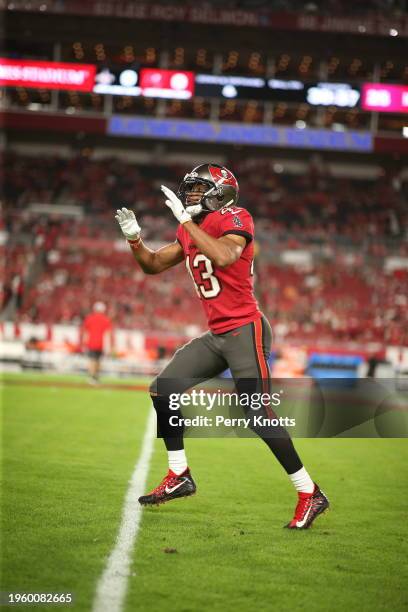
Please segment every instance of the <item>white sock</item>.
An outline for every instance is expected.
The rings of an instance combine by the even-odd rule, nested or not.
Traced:
[[[303,466],[301,469],[294,473],[289,475],[289,477],[298,492],[307,493],[313,493],[314,489],[314,484],[308,473]]]
[[[172,451],[168,451],[168,459],[169,467],[175,474],[179,475],[183,473],[188,467],[187,462],[185,451],[183,448],[182,450]]]

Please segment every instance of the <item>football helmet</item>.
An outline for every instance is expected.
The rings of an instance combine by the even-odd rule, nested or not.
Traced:
[[[183,203],[186,209],[191,216],[217,211],[225,206],[236,204],[238,200],[239,190],[238,182],[233,173],[226,168],[220,165],[211,163],[206,163],[196,167],[190,172],[186,174],[178,189],[177,195]],[[200,201],[192,204],[188,204],[187,199],[188,192],[192,190],[197,183],[204,185],[206,189],[203,193]]]

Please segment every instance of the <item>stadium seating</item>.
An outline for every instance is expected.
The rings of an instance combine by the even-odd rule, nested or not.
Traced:
[[[296,175],[283,172],[270,159],[230,162],[240,179],[242,200],[256,217],[259,252],[256,262],[256,287],[261,306],[273,324],[278,341],[310,341],[408,344],[408,275],[406,270],[385,271],[383,264],[387,255],[408,256],[408,247],[403,238],[407,220],[405,206],[407,184],[378,177],[375,181],[335,178],[324,168],[312,164],[306,174]],[[6,172],[4,192],[7,208],[3,226],[13,238],[4,250],[6,265],[2,272],[5,289],[16,276],[25,277],[29,261],[36,257],[40,263],[40,272],[36,280],[25,288],[18,314],[19,321],[79,323],[96,300],[104,300],[117,326],[132,329],[183,332],[188,328],[193,332],[206,328],[204,319],[183,264],[157,277],[146,276],[135,266],[131,254],[120,249],[123,243],[113,218],[115,208],[125,205],[135,210],[140,219],[146,241],[173,242],[176,226],[160,206],[159,185],[163,182],[174,188],[186,169],[178,165],[137,166],[117,160],[93,161],[86,157],[68,159],[27,157],[9,153],[3,161]],[[53,204],[74,204],[82,206],[86,216],[81,219],[62,219],[29,214],[29,205],[37,202]],[[314,255],[308,262],[287,262],[278,257],[286,251]]]
[[[287,173],[270,159],[249,158],[245,161],[240,158],[229,163],[239,178],[242,202],[255,217],[269,220],[274,230],[282,228],[294,231],[302,227],[302,235],[308,234],[326,241],[328,236],[336,234],[360,244],[362,239],[401,238],[408,216],[406,209],[407,183],[394,182],[386,171],[374,181],[330,177],[330,171],[321,160],[311,166],[306,174],[296,175]],[[81,156],[66,160],[53,157],[26,157],[7,154],[3,162],[5,176],[4,197],[13,204],[13,210],[22,209],[34,202],[61,204],[75,204],[83,207],[86,213],[97,214],[99,219],[111,225],[112,211],[121,206],[133,208],[140,218],[147,217],[147,226],[151,217],[162,217],[163,209],[158,205],[161,182],[177,189],[178,182],[188,169],[184,166],[165,164],[137,165],[114,159],[94,160]],[[77,234],[78,229],[70,224],[72,232]],[[157,220],[154,220],[154,229],[157,236]],[[98,234],[97,223],[92,232]]]

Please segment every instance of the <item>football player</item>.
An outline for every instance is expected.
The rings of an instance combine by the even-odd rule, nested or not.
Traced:
[[[162,482],[150,493],[139,498],[141,505],[154,505],[196,493],[196,486],[187,463],[183,439],[183,425],[169,428],[169,416],[178,413],[169,409],[169,395],[164,381],[171,379],[173,386],[172,391],[182,392],[201,381],[212,378],[229,368],[238,388],[241,381],[269,381],[270,375],[267,361],[271,345],[271,329],[265,317],[260,311],[253,293],[253,280],[254,224],[250,213],[244,208],[237,206],[239,191],[238,182],[230,170],[217,164],[209,163],[197,166],[184,177],[176,194],[165,186],[161,187],[167,205],[179,223],[175,242],[154,251],[148,248],[141,239],[141,229],[133,212],[123,208],[117,211],[116,218],[137,262],[146,274],[158,274],[184,260],[207,316],[209,331],[179,349],[168,364],[153,382],[150,389],[153,404],[157,412],[158,428],[168,453],[169,470]],[[306,529],[329,505],[328,499],[311,478],[302,463],[286,430],[282,427],[277,429],[273,437],[267,437],[258,432],[285,470],[298,493],[298,500],[293,518],[286,526],[291,529]],[[174,390],[175,381],[179,381],[179,386]]]

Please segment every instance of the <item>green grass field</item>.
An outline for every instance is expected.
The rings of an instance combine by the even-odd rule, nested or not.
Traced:
[[[281,528],[291,517],[296,498],[289,481],[262,442],[255,439],[196,439],[185,442],[191,467],[199,488],[196,496],[144,511],[136,545],[125,610],[178,611],[321,610],[407,610],[407,493],[408,451],[405,439],[337,439],[299,440],[295,443],[307,467],[331,499],[332,510],[316,522],[312,530],[293,533]],[[90,611],[97,581],[116,539],[127,485],[140,451],[149,406],[148,395],[142,391],[74,386],[81,379],[27,375],[5,375],[2,384],[2,591],[74,592],[75,600],[72,610]],[[161,440],[156,441],[147,485],[152,488],[162,478],[167,468]],[[177,550],[172,555],[164,551],[169,548]]]

